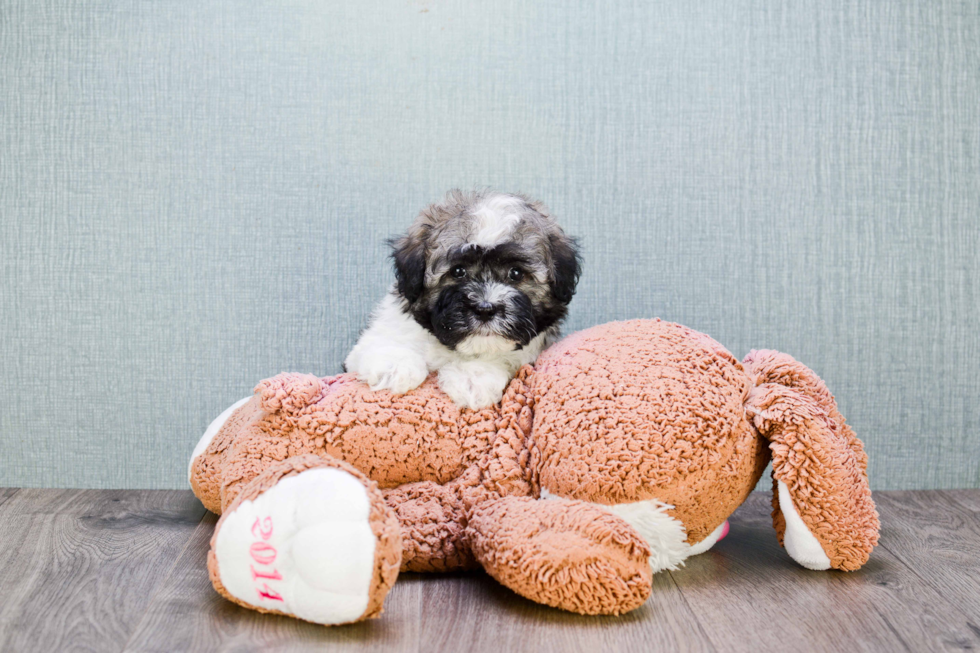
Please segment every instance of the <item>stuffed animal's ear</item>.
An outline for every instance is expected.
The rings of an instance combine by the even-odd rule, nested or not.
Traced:
[[[422,293],[424,285],[424,278],[426,265],[425,246],[422,238],[408,234],[388,241],[392,248],[392,255],[396,279],[397,290],[410,304],[418,300]]]
[[[575,292],[581,270],[581,266],[576,239],[567,237],[563,234],[552,234],[549,239],[552,252],[553,270],[551,285],[552,292],[559,301],[565,304],[570,302]]]
[[[751,352],[742,362],[758,383],[750,392],[745,404],[746,412],[761,435],[769,440],[773,464],[773,520],[779,539],[791,557],[803,566],[812,569],[834,568],[849,571],[860,568],[867,560],[878,539],[880,526],[866,473],[867,459],[863,446],[838,411],[836,403],[821,379],[808,368],[786,354],[766,350]]]

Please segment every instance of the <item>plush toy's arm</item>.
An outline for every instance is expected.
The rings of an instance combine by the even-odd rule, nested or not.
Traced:
[[[621,614],[639,607],[648,597],[652,588],[652,573],[648,560],[650,553],[648,545],[627,523],[609,512],[585,502],[568,500],[537,500],[527,497],[508,496],[480,503],[472,512],[466,532],[473,553],[490,575],[519,594],[537,602],[582,614]]]
[[[752,389],[746,403],[746,411],[761,434],[769,440],[773,461],[773,520],[781,543],[798,563],[810,569],[856,570],[865,563],[878,540],[879,524],[866,473],[867,458],[862,445],[840,415],[833,398],[817,375],[788,355],[770,351],[753,351],[743,361],[748,369],[757,375],[757,386]]]
[[[404,485],[384,491],[385,500],[397,517],[401,526],[402,538],[402,571],[427,572],[442,572],[458,569],[479,568],[464,538],[465,512],[455,484],[441,485],[426,481]]]

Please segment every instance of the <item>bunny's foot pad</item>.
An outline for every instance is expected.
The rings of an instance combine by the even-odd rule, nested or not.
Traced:
[[[783,538],[784,548],[796,562],[807,569],[816,570],[829,570],[832,565],[830,560],[819,541],[810,530],[794,506],[790,492],[785,483],[777,480],[778,504],[785,523]]]
[[[208,564],[213,584],[220,593],[236,603],[264,612],[281,613],[324,625],[348,623],[379,615],[385,596],[396,579],[402,554],[398,524],[376,487],[355,469],[337,461],[324,461],[314,456],[304,456],[280,462],[252,481],[221,518],[211,542]]]

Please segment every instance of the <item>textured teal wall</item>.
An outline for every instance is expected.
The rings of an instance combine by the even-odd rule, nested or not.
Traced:
[[[382,238],[405,227],[419,208],[451,186],[489,185],[542,197],[584,244],[586,268],[568,328],[636,316],[660,316],[708,332],[740,356],[753,347],[778,348],[806,361],[825,378],[870,452],[870,475],[876,488],[978,487],[980,480],[980,9],[977,2],[706,1],[636,2],[359,0],[355,2],[79,2],[6,0],[0,11],[0,485],[112,487],[185,487],[186,459],[208,421],[264,377],[286,369],[334,374],[390,278]]]

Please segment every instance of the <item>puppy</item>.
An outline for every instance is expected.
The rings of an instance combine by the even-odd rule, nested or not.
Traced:
[[[576,241],[566,235],[544,205],[527,197],[489,191],[463,192],[454,189],[442,200],[423,209],[405,235],[391,240],[396,282],[374,312],[369,326],[345,360],[345,368],[375,390],[386,389],[400,395],[418,386],[435,370],[439,385],[459,406],[479,409],[499,402],[505,388],[522,364],[533,363],[541,351],[557,339],[580,274],[580,261]]]

